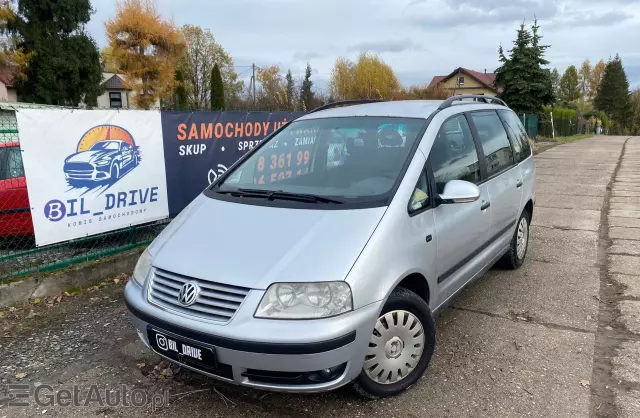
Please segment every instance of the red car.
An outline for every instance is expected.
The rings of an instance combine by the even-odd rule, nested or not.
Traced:
[[[19,142],[10,142],[8,143],[0,143],[0,237],[33,236],[33,226],[21,153]]]

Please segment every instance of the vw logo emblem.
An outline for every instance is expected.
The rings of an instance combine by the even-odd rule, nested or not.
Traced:
[[[200,290],[197,284],[193,282],[188,282],[183,285],[178,295],[178,299],[181,305],[186,306],[190,306],[194,304],[199,294]]]

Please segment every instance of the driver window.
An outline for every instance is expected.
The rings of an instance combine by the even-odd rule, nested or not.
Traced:
[[[459,115],[445,121],[440,130],[435,140],[429,155],[434,175],[436,182],[437,192],[442,193],[447,182],[451,180],[464,180],[476,184],[480,181],[480,169],[477,151],[468,123],[463,115]]]

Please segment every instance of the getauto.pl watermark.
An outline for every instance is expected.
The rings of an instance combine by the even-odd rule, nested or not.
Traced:
[[[0,387],[0,409],[7,407],[28,407],[32,406],[51,407],[59,406],[64,407],[151,407],[153,411],[169,405],[170,396],[168,389],[161,392],[150,393],[142,389],[124,385],[114,388],[102,388],[97,385],[92,385],[88,387],[83,387],[75,385],[70,388],[55,388],[50,385],[43,384],[36,386],[28,384],[8,384]]]

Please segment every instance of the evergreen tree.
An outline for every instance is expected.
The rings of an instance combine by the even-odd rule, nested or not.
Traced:
[[[211,77],[211,110],[225,110],[224,84],[223,83],[222,78],[219,67],[216,62],[212,70]]]
[[[286,88],[285,92],[286,96],[286,104],[287,110],[291,111],[295,111],[294,100],[294,81],[292,75],[291,70],[288,70],[286,77]]]
[[[185,84],[184,76],[181,70],[176,71],[175,79],[178,83],[174,93],[174,108],[181,110],[185,110],[188,106],[188,99]]]
[[[602,80],[598,88],[594,103],[595,108],[605,112],[611,119],[613,133],[623,134],[631,127],[632,107],[628,81],[620,58],[617,53],[615,58],[607,63]]]
[[[313,95],[312,89],[313,83],[310,79],[311,78],[312,70],[309,64],[307,63],[306,71],[304,80],[301,87],[300,96],[300,108],[306,111],[309,111],[312,105]]]
[[[578,99],[581,95],[578,73],[576,68],[573,64],[566,69],[566,70],[562,77],[560,84],[560,96],[563,101],[568,102],[572,102]]]
[[[60,1],[20,0],[16,10],[10,12],[6,23],[6,32],[18,39],[16,47],[31,55],[28,64],[21,77],[17,78],[17,90],[20,100],[45,104],[77,106],[81,101],[92,106],[97,105],[97,96],[101,93],[102,73],[101,58],[96,43],[84,30],[84,25],[89,22],[92,11],[90,0]],[[5,2],[2,8],[10,8],[10,4]]]
[[[524,23],[520,25],[513,48],[509,52],[509,58],[505,55],[501,45],[499,49],[499,59],[502,64],[496,71],[495,85],[503,89],[501,98],[507,102],[511,108],[518,112],[524,112],[531,113],[539,111],[541,106],[553,103],[554,99],[551,71],[542,67],[549,63],[544,57],[545,50],[550,46],[540,44],[541,37],[538,32],[539,27],[536,20],[532,26],[530,31],[526,29]]]

